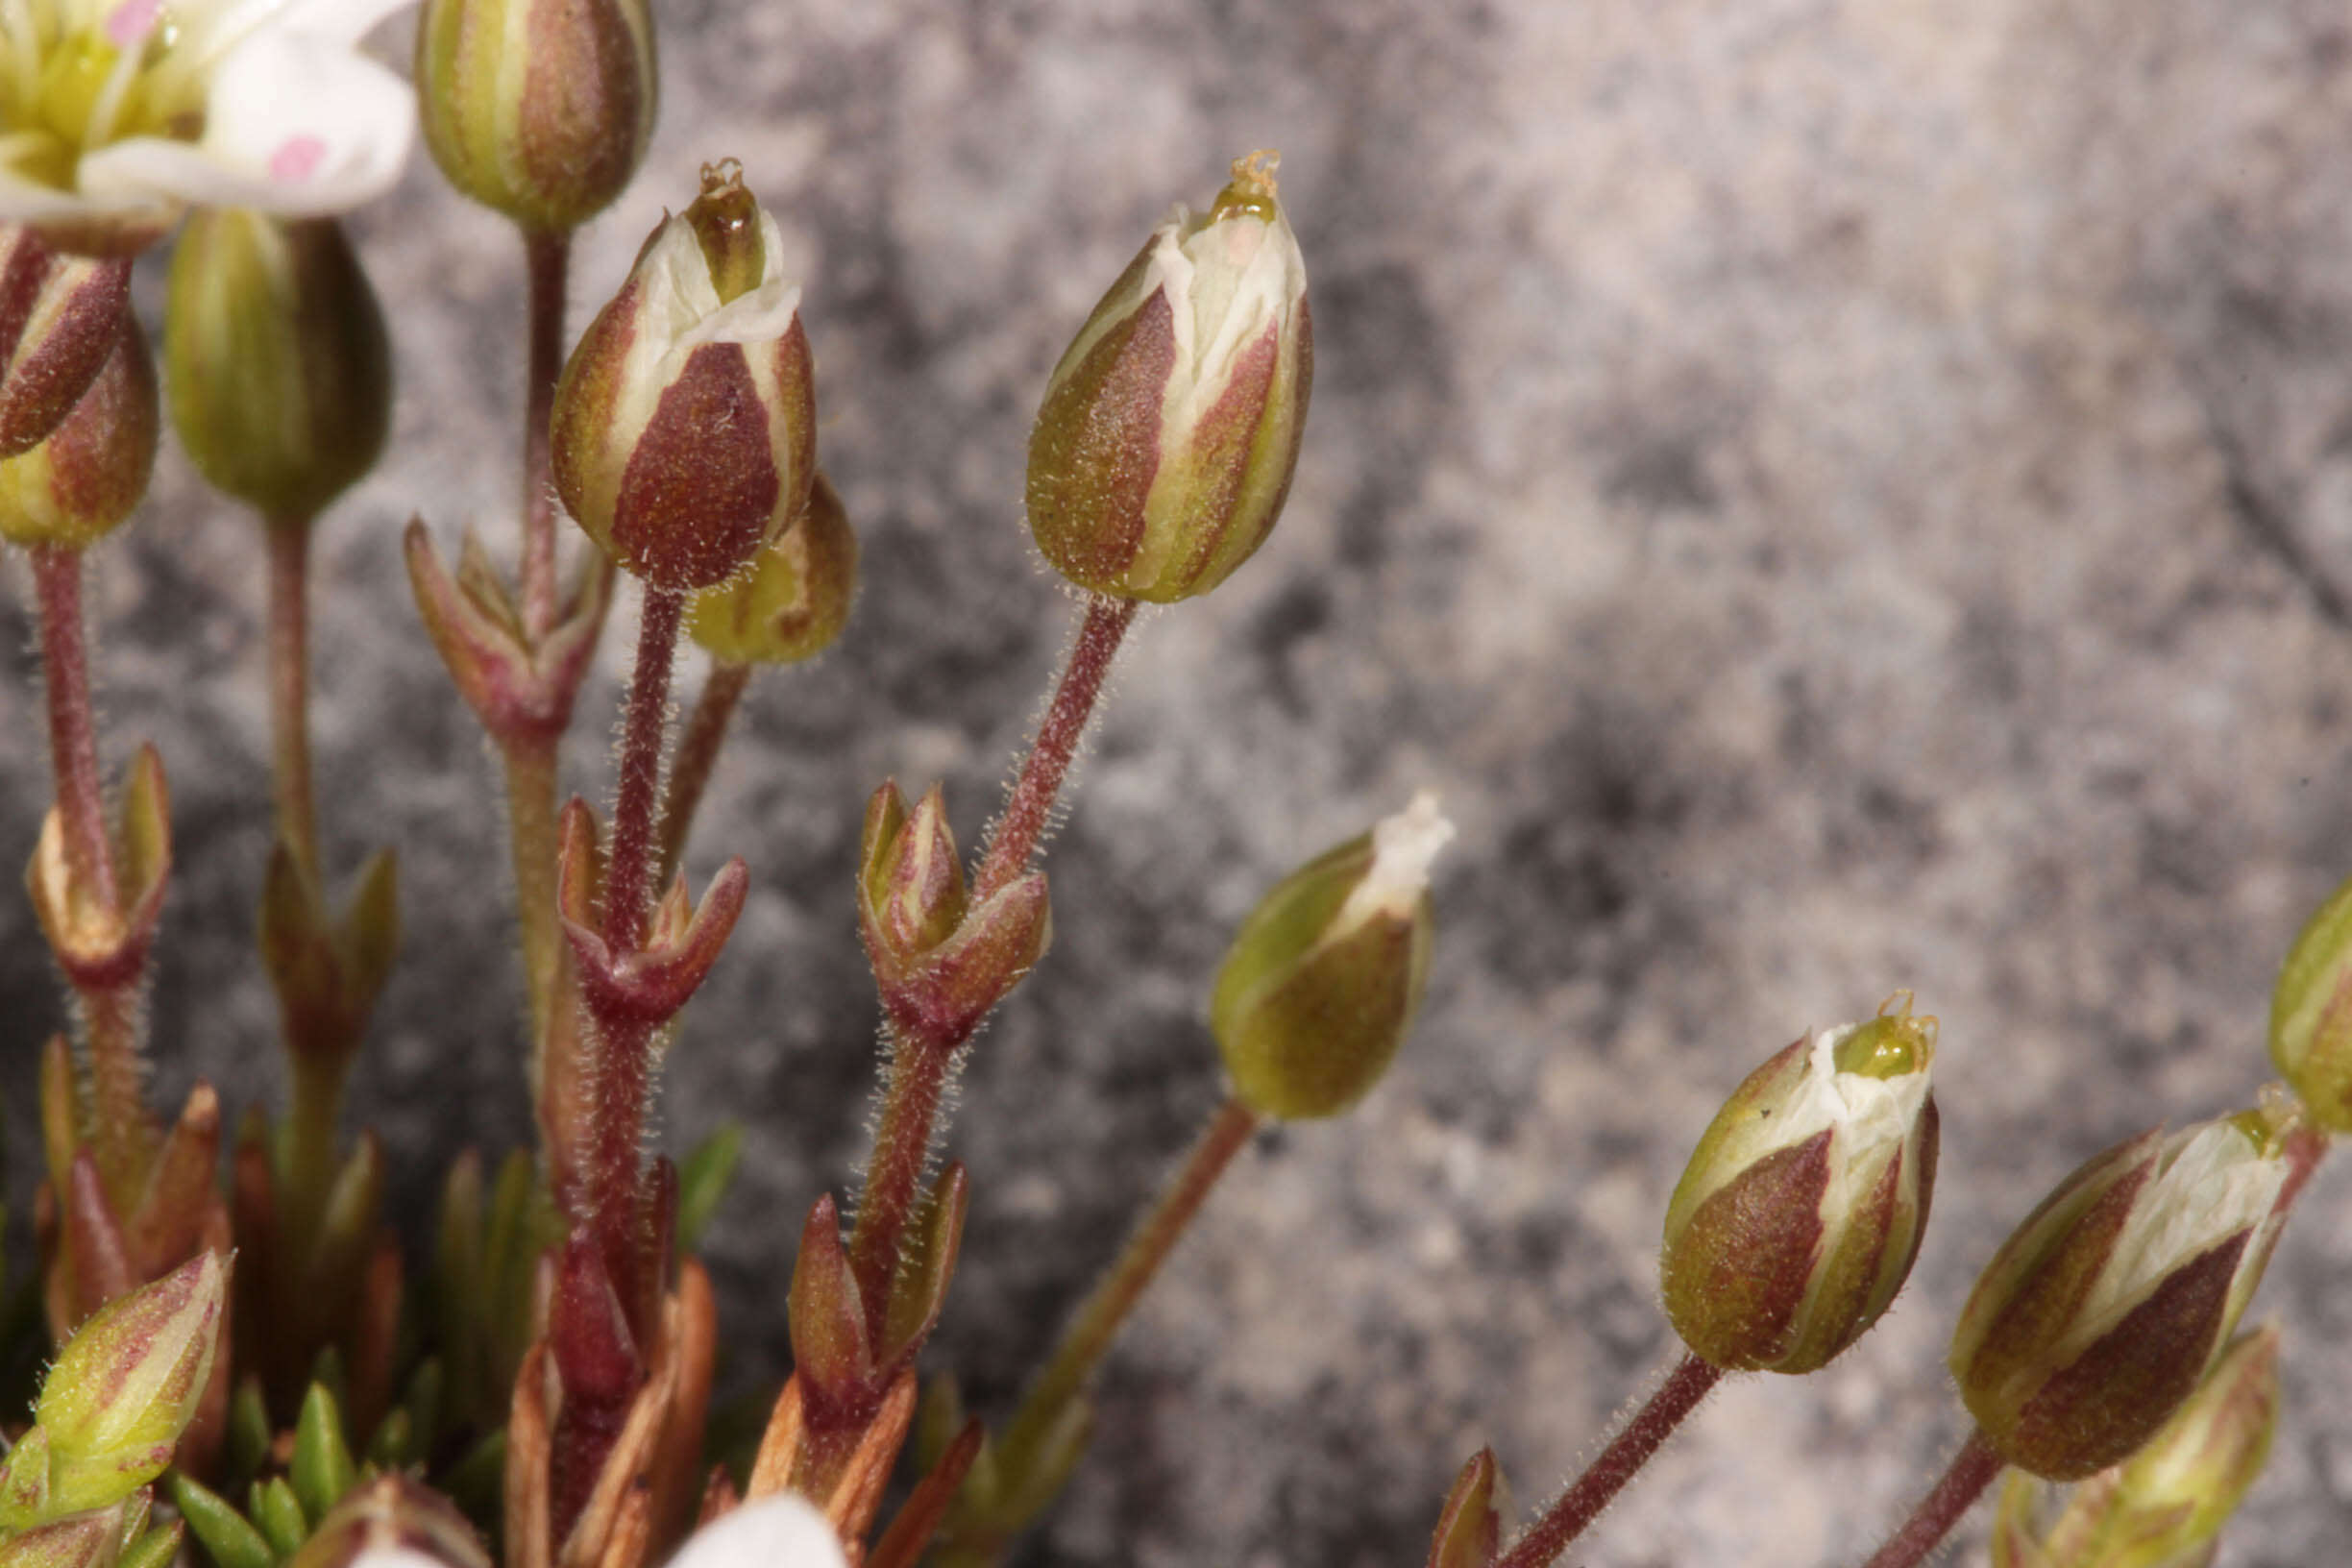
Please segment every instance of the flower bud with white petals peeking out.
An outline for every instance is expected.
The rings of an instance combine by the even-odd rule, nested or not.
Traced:
[[[1051,376],[1030,447],[1026,500],[1032,534],[1048,560],[1070,580],[1102,594],[1164,602],[1208,593],[1258,550],[1280,515],[1295,467],[1311,383],[1312,348],[1303,258],[1275,191],[1276,154],[1261,152],[1235,161],[1230,182],[1205,215],[1179,207],[1099,303]]]
[[[2154,1129],[2096,1156],[2067,1178],[2017,1230],[1988,1265],[1963,1311],[1948,1365],[1985,1440],[2008,1462],[2049,1480],[2078,1480],[2130,1457],[2180,1409],[2225,1343],[2258,1284],[2291,1206],[2323,1148],[2320,1138],[2282,1097],[2271,1093],[2261,1108],[2169,1134]]]
[[[2291,946],[2274,989],[2269,1026],[2269,1049],[2274,1066],[2304,1104],[2315,1123],[2334,1132],[2352,1132],[2352,880],[2348,880],[2315,912]]]
[[[1429,888],[1430,867],[1456,832],[1425,792],[1367,834],[1329,850],[1286,877],[1264,896],[1237,932],[1216,980],[1209,1017],[1237,1099],[1261,1115],[1284,1120],[1336,1115],[1361,1098],[1383,1077],[1412,1022],[1425,987],[1434,929]]]
[[[665,218],[642,247],[627,282],[589,326],[567,364],[556,391],[551,425],[552,479],[568,512],[617,564],[658,589],[688,591],[710,588],[741,573],[806,504],[815,470],[813,373],[807,341],[798,318],[799,288],[781,277],[781,233],[741,183],[741,168],[732,159],[704,167],[702,194],[681,214]]]
[[[22,546],[81,550],[92,545],[129,519],[146,493],[157,451],[160,415],[154,365],[144,336],[127,314],[121,319],[113,351],[72,410],[37,447],[0,462],[0,537]]]
[[[644,156],[654,123],[657,81],[653,22],[646,0],[426,0],[418,31],[415,74],[425,138],[437,163],[457,189],[534,232],[568,232],[604,209],[626,186]]]
[[[1869,1330],[1901,1289],[1918,1251],[1928,1213],[1939,1146],[1939,1118],[1930,1087],[1937,1020],[1910,1014],[1910,993],[1899,992],[1876,1018],[1807,1035],[1772,1058],[1743,1083],[1710,1123],[1669,1204],[1661,1259],[1664,1303],[1676,1330],[1695,1355],[1721,1368],[1802,1374],[1823,1366]]]

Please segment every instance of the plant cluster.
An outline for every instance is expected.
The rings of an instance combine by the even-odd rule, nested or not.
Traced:
[[[1040,860],[1072,763],[1138,609],[1206,595],[1246,563],[1279,519],[1302,445],[1314,368],[1307,272],[1267,152],[1240,158],[1205,210],[1176,209],[1102,296],[1046,381],[1029,452],[1025,512],[1038,549],[1080,596],[1068,656],[986,843],[966,858],[941,788],[873,791],[851,901],[888,1041],[879,1108],[853,1217],[831,1193],[810,1207],[783,1303],[796,1362],[754,1449],[733,1464],[708,1442],[717,1306],[696,1248],[734,1162],[723,1136],[681,1164],[645,1157],[652,1085],[692,998],[732,937],[754,870],[730,859],[697,894],[679,870],[699,802],[750,682],[828,648],[851,610],[858,541],[821,461],[811,342],[777,225],[733,160],[715,159],[576,339],[564,322],[571,234],[630,184],[654,121],[654,20],[639,0],[425,0],[412,87],[357,53],[374,0],[22,0],[0,25],[0,530],[30,567],[56,797],[32,849],[26,886],[74,1014],[41,1058],[37,1309],[22,1320],[60,1348],[0,1473],[0,1568],[160,1568],[185,1548],[228,1568],[424,1557],[458,1568],[1000,1562],[1068,1482],[1090,1439],[1091,1383],[1123,1324],[1235,1156],[1263,1124],[1340,1115],[1377,1084],[1409,1032],[1433,961],[1432,865],[1454,832],[1429,796],[1297,869],[1241,924],[1207,1001],[1230,1092],[1009,1416],[967,1415],[951,1376],[919,1371],[953,1285],[969,1189],[961,1164],[937,1165],[954,1075],[986,1020],[1050,948],[1053,898]],[[539,1139],[491,1170],[470,1154],[446,1171],[434,1248],[419,1269],[384,1221],[385,1149],[341,1131],[346,1083],[400,943],[398,873],[387,850],[343,880],[323,859],[308,737],[309,537],[381,451],[390,408],[388,329],[335,213],[384,189],[417,125],[452,184],[515,223],[528,278],[521,501],[511,573],[470,532],[451,562],[420,520],[404,546],[419,618],[501,770],[525,1010],[514,1034]],[[2352,1127],[2352,885],[2310,924],[2280,977],[2270,1047],[2285,1083],[2238,1115],[2126,1139],[2069,1176],[1995,1256],[1960,1314],[1949,1361],[1975,1433],[1871,1568],[1918,1562],[2004,1470],[1993,1553],[2003,1568],[2185,1568],[2202,1562],[2262,1462],[2276,1420],[2280,1335],[2240,1322],[2328,1138]],[[1435,1512],[1431,1568],[1539,1568],[1557,1559],[1726,1372],[1812,1373],[1856,1342],[1903,1288],[1930,1214],[1941,1124],[1931,1081],[1939,1026],[1900,992],[1872,1018],[1805,1034],[1754,1069],[1703,1135],[1663,1218],[1661,1299],[1688,1353],[1578,1482],[1515,1529],[1493,1454],[1478,1454]],[[165,759],[142,747],[110,789],[91,698],[86,558],[138,508],[167,414],[198,470],[259,519],[266,549],[275,833],[256,924],[289,1069],[287,1104],[229,1122],[204,1084],[170,1116],[148,1103],[143,995],[173,869]],[[625,576],[641,605],[608,810],[561,792],[576,700]],[[159,357],[129,301],[134,261],[171,240]],[[673,661],[683,637],[710,654],[711,672],[674,736]]]

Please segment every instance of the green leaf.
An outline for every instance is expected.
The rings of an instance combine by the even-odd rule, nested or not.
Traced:
[[[300,1549],[309,1534],[310,1526],[296,1493],[283,1477],[257,1483],[251,1491],[248,1511],[279,1557],[290,1557]]]
[[[225,1499],[184,1475],[175,1472],[168,1478],[173,1498],[185,1523],[219,1568],[274,1568],[275,1555],[269,1543],[256,1528]]]
[[[290,1468],[294,1492],[309,1520],[322,1519],[356,1482],[356,1467],[346,1441],[337,1401],[325,1384],[314,1384],[306,1398],[296,1427],[295,1445]]]
[[[148,1531],[123,1552],[114,1568],[166,1568],[176,1557],[187,1527],[184,1520]]]

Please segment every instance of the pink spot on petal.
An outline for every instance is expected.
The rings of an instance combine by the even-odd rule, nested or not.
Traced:
[[[104,30],[110,41],[118,49],[127,49],[144,39],[155,28],[161,12],[161,0],[124,0],[107,17]]]
[[[278,147],[269,159],[267,171],[273,180],[283,183],[298,183],[308,180],[328,154],[326,144],[320,137],[306,135],[291,137]]]

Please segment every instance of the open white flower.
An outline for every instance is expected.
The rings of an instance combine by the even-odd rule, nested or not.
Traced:
[[[398,177],[414,132],[413,95],[399,76],[357,53],[361,36],[405,0],[0,0],[0,220],[37,224],[61,247],[121,255],[159,238],[188,205],[250,207],[295,216],[345,210],[380,193]]]

